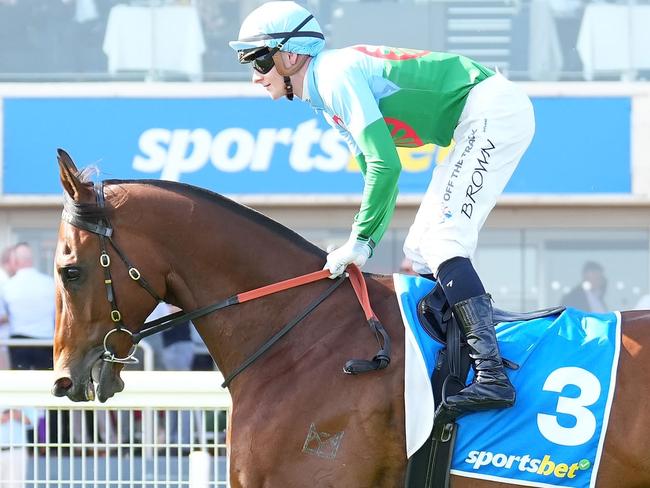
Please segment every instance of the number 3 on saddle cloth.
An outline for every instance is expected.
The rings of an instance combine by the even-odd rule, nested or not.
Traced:
[[[394,274],[395,288],[405,327],[405,382],[406,444],[409,459],[405,487],[435,488],[448,486],[449,474],[534,486],[560,486],[588,488],[595,482],[614,390],[620,342],[620,313],[592,314],[561,307],[526,313],[512,313],[494,309],[497,337],[507,373],[517,392],[516,405],[507,409],[486,411],[461,417],[446,431],[434,426],[434,411],[441,401],[442,386],[450,372],[448,355],[454,356],[452,345],[445,347],[445,336],[460,341],[460,356],[453,372],[463,379],[458,383],[447,380],[447,395],[453,394],[474,379],[467,353],[442,293],[437,291],[435,282],[420,277]]]

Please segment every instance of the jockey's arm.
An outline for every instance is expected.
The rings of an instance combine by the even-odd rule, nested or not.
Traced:
[[[376,244],[380,241],[388,227],[393,214],[398,193],[398,181],[401,170],[401,163],[394,143],[383,118],[380,118],[364,129],[357,142],[362,153],[357,156],[357,160],[364,176],[365,181],[361,205],[359,212],[354,218],[353,230],[361,239],[369,239],[372,243]]]
[[[328,122],[340,132],[347,142],[359,165],[365,182],[360,209],[354,220],[352,227],[352,234],[357,236],[362,240],[368,240],[372,248],[380,241],[388,227],[393,214],[398,191],[397,185],[401,168],[401,163],[393,139],[367,82],[355,73],[346,73],[348,77],[342,77],[335,83],[336,87],[331,90],[331,106],[333,111],[341,120],[342,124],[335,121],[334,117],[325,115]]]

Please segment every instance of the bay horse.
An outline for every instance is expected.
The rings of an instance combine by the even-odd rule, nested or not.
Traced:
[[[89,226],[110,218],[116,248],[105,249],[112,263],[109,287],[100,259],[102,248],[98,234],[61,220],[55,260],[56,297],[55,378],[53,393],[77,401],[90,401],[96,394],[101,402],[123,389],[120,363],[101,361],[105,336],[114,328],[110,300],[119,305],[120,318],[131,333],[136,333],[156,304],[155,295],[185,310],[194,310],[225,297],[321,269],[325,260],[325,252],[263,215],[207,190],[172,182],[111,180],[103,183],[101,206],[93,185],[64,151],[59,150],[60,177],[67,201],[74,206]],[[230,479],[232,488],[288,487],[391,488],[403,486],[406,467],[404,397],[404,328],[390,276],[365,275],[372,306],[392,339],[393,356],[389,368],[353,376],[342,373],[346,359],[371,356],[376,347],[350,282],[346,281],[264,355],[233,380],[229,387],[233,405],[229,431]],[[647,312],[623,312],[622,317],[622,344],[616,389],[597,482],[598,488],[650,487],[650,417],[647,413],[650,396],[650,316]],[[221,371],[227,376],[271,336],[332,285],[332,280],[325,279],[212,313],[193,322]],[[318,456],[302,450],[311,428],[342,437],[335,456]],[[512,485],[452,476],[451,486],[483,488]],[[117,334],[111,339],[117,355],[128,355],[131,345],[128,333]],[[152,290],[142,287],[121,261],[125,255]]]

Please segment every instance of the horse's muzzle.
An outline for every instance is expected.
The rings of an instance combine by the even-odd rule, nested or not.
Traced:
[[[123,390],[124,384],[119,375],[119,369],[112,367],[115,365],[101,360],[104,349],[101,345],[93,348],[84,355],[80,361],[76,361],[71,364],[57,362],[55,370],[58,374],[51,391],[57,397],[67,397],[71,400],[77,402],[93,401],[97,397],[100,402],[104,402],[118,392]]]
[[[93,383],[90,379],[85,382],[74,382],[71,377],[64,376],[56,380],[52,389],[52,393],[56,396],[61,397],[66,396],[71,400],[76,402],[93,401],[95,398],[95,389]]]
[[[56,380],[52,389],[52,394],[58,397],[62,397],[67,395],[68,391],[72,388],[73,384],[71,378],[67,377],[63,377]]]

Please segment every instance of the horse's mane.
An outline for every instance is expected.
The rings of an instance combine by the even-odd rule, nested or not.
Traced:
[[[276,234],[298,245],[304,249],[319,256],[324,256],[324,251],[294,231],[274,220],[255,210],[212,191],[184,183],[164,180],[145,179],[139,180],[122,180],[112,179],[103,181],[105,185],[128,185],[132,184],[149,185],[161,188],[173,192],[200,198],[207,200],[238,215],[240,215],[272,231]],[[93,211],[89,207],[84,210],[89,214]],[[96,211],[102,211],[95,203]]]

